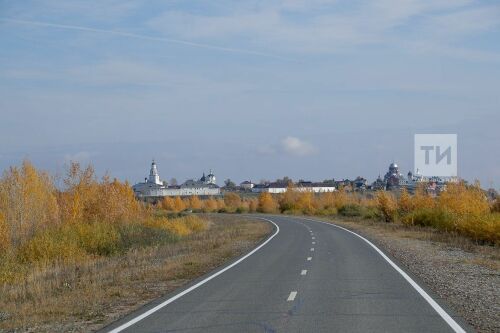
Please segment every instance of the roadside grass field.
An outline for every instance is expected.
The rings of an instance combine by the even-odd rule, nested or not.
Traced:
[[[0,331],[8,332],[13,330],[46,332],[88,331],[98,329],[154,299],[163,295],[187,283],[191,280],[219,266],[228,260],[249,250],[272,231],[271,226],[265,222],[238,216],[212,215],[184,218],[173,221],[167,229],[172,228],[175,232],[168,231],[164,234],[150,230],[142,235],[146,238],[129,240],[131,246],[126,251],[107,256],[96,256],[81,261],[67,262],[56,262],[40,265],[32,265],[25,267],[15,280],[0,286]],[[156,239],[156,243],[151,245],[151,238]],[[186,235],[186,230],[192,231]]]

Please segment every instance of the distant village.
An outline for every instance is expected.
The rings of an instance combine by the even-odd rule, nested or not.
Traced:
[[[243,181],[238,185],[227,178],[222,187],[218,186],[216,182],[216,177],[211,170],[207,175],[203,174],[199,179],[189,179],[179,185],[161,181],[156,163],[153,159],[148,177],[142,182],[133,185],[133,191],[138,198],[147,201],[154,201],[163,197],[182,196],[198,196],[202,197],[219,196],[227,192],[235,192],[247,194],[267,192],[273,194],[283,193],[290,189],[297,191],[319,193],[333,192],[341,189],[350,192],[383,191],[396,191],[404,189],[413,194],[420,185],[430,194],[437,195],[446,188],[446,184],[452,182],[458,182],[458,178],[425,177],[417,173],[408,172],[406,176],[401,173],[396,163],[391,163],[383,178],[379,176],[371,185],[365,178],[359,176],[353,180],[346,179],[340,180],[333,179],[316,182],[301,180],[295,182],[286,176],[273,182],[263,181],[255,183],[250,180]]]

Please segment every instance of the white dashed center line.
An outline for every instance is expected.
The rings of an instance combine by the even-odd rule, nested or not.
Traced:
[[[315,243],[317,242],[312,242],[313,245],[317,244]]]
[[[289,296],[287,300],[288,301],[293,301],[295,298],[297,294],[297,291],[292,291]]]
[[[301,275],[306,275],[307,274],[307,270],[302,270],[301,273]]]
[[[307,260],[310,261],[312,260],[312,257],[308,257]]]
[[[313,241],[315,238],[316,237],[312,237]]]
[[[314,248],[311,248],[310,251],[314,251]]]

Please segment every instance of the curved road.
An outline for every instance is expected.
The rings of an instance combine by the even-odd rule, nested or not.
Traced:
[[[308,219],[282,216],[266,217],[276,225],[273,237],[251,254],[206,276],[186,287],[135,312],[106,328],[103,332],[325,332],[463,332],[463,322],[442,305],[438,305],[428,294],[403,276],[404,272],[393,266],[369,243],[355,234],[343,229]]]

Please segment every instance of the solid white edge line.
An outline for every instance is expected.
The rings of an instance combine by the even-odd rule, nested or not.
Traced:
[[[376,246],[371,242],[362,236],[352,231],[340,226],[336,225],[332,223],[328,223],[323,221],[305,218],[302,219],[325,224],[341,229],[350,233],[358,237],[367,243],[379,253],[400,275],[422,296],[441,317],[455,332],[460,333],[467,333],[445,310],[434,300],[406,273],[389,258]]]
[[[131,326],[154,313],[162,308],[194,290],[238,264],[256,252],[264,246],[270,241],[279,233],[280,229],[277,224],[272,221],[268,219],[259,217],[258,219],[262,219],[271,223],[276,227],[276,232],[261,244],[257,247],[233,263],[224,268],[194,285],[147,311],[131,320],[112,330],[107,333],[118,333]]]

